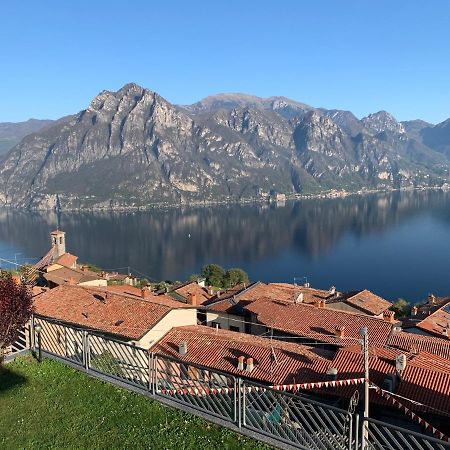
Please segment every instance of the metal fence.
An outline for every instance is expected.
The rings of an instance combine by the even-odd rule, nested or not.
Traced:
[[[356,443],[353,439],[353,416],[344,410],[327,405],[286,392],[282,392],[251,382],[243,381],[243,421],[244,425],[258,432],[266,435],[275,436],[280,440],[303,449],[322,450],[328,449],[343,450],[355,448]]]
[[[204,417],[220,419],[220,424],[249,433],[256,438],[286,447],[317,450],[423,450],[450,450],[450,443],[371,419],[366,422],[359,424],[359,415],[291,393],[280,391],[203,366],[184,362],[174,358],[154,354],[142,348],[91,332],[41,318],[34,318],[42,327],[39,339],[34,334],[34,347],[38,341],[44,354],[69,362],[73,366],[109,381],[128,385],[156,400],[165,401],[170,400],[171,404],[190,411],[199,411]],[[368,446],[363,449],[359,437],[361,433],[360,425],[368,424],[369,436]]]
[[[373,419],[369,419],[365,421],[368,427],[368,450],[446,450],[450,449],[450,443],[428,436],[405,429]]]
[[[14,359],[15,357],[20,355],[29,351],[30,345],[29,346],[30,341],[29,336],[30,330],[29,326],[25,326],[25,327],[21,329],[18,333],[17,339],[13,344],[6,348],[2,351],[0,351],[0,359],[4,359],[5,361],[9,361]]]

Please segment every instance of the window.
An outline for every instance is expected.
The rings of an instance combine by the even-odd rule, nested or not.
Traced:
[[[211,326],[214,328],[216,328],[220,329],[221,327],[220,323],[218,322],[213,322],[215,321],[211,322]]]
[[[230,331],[239,332],[240,332],[240,328],[236,326],[230,326]]]

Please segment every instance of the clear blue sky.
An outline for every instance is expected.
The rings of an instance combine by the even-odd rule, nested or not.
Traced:
[[[104,89],[117,90],[125,83],[133,81],[159,93],[171,102],[186,104],[218,92],[245,92],[261,96],[282,95],[319,107],[350,109],[359,117],[385,108],[401,120],[422,118],[435,123],[450,117],[450,2],[430,0],[279,0],[139,1],[89,0],[68,1],[4,0],[0,6],[1,24],[0,121],[18,121],[30,118],[55,118],[84,109],[98,92]]]

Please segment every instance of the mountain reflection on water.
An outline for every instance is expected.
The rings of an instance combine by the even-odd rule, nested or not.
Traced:
[[[253,280],[292,282],[294,277],[306,276],[313,286],[328,288],[332,283],[342,290],[366,287],[391,299],[402,297],[417,301],[431,292],[438,294],[450,293],[448,274],[450,259],[450,193],[438,191],[411,191],[332,199],[308,200],[277,205],[239,205],[175,208],[145,212],[69,212],[60,214],[60,226],[67,234],[67,250],[79,256],[79,261],[88,261],[107,269],[130,266],[156,279],[184,280],[192,273],[199,272],[203,264],[214,262],[227,267],[243,267]],[[49,249],[49,232],[57,225],[57,215],[52,212],[31,212],[3,209],[0,212],[0,256],[12,259],[38,258]]]

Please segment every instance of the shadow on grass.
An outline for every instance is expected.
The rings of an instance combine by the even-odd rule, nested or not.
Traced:
[[[10,389],[19,385],[23,385],[27,382],[27,378],[9,369],[3,365],[0,365],[0,394],[5,392]]]

